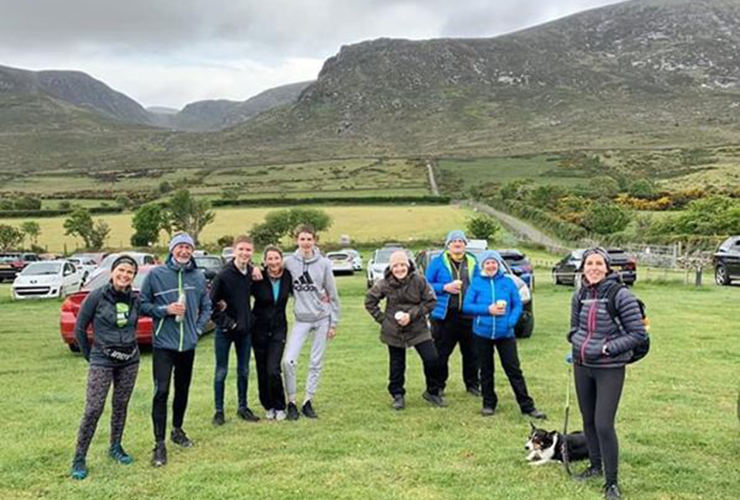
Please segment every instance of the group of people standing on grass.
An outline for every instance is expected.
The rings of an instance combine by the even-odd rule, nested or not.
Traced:
[[[214,425],[225,424],[224,387],[231,345],[236,348],[238,417],[249,422],[260,420],[247,406],[247,386],[250,349],[254,350],[258,373],[259,397],[267,419],[279,420],[318,417],[312,401],[318,386],[328,339],[335,338],[340,306],[331,264],[316,248],[316,233],[309,225],[296,228],[297,250],[286,258],[277,246],[264,248],[262,268],[252,265],[254,246],[248,236],[235,239],[233,260],[218,273],[208,294],[204,276],[198,272],[192,257],[195,245],[188,234],[177,234],[170,243],[167,262],[149,272],[138,297],[130,289],[137,270],[136,262],[124,255],[113,263],[110,283],[88,295],[80,310],[76,330],[77,342],[90,364],[85,412],[80,426],[71,477],[82,479],[88,475],[85,458],[111,384],[113,388],[110,456],[122,465],[133,462],[121,445],[127,407],[138,373],[139,354],[136,340],[138,315],[151,316],[154,322],[153,357],[154,393],[152,412],[155,441],[151,464],[159,467],[168,463],[165,441],[170,383],[175,375],[171,441],[182,447],[194,446],[183,429],[197,341],[209,319],[216,323],[215,348],[216,356]],[[523,309],[517,285],[504,271],[504,262],[496,251],[486,251],[478,258],[466,251],[467,239],[462,231],[449,232],[443,253],[431,262],[424,276],[418,272],[404,251],[395,251],[383,278],[366,293],[365,308],[381,326],[380,340],[388,346],[390,403],[395,410],[405,409],[406,349],[413,347],[422,359],[426,388],[421,396],[433,406],[444,407],[449,358],[456,345],[460,346],[464,382],[468,393],[482,397],[482,416],[494,416],[498,400],[494,387],[494,350],[498,355],[522,414],[538,419],[546,419],[529,394],[519,360],[514,330]],[[619,276],[609,266],[609,253],[595,247],[584,254],[584,287],[573,296],[568,342],[572,342],[576,387],[592,464],[577,479],[601,477],[606,470],[605,496],[609,499],[621,498],[617,482],[618,447],[614,423],[630,351],[644,339],[645,331],[635,297],[624,286],[616,293],[616,305],[622,321],[617,325],[611,320],[605,304]],[[299,413],[297,394],[297,362],[303,346],[310,336],[312,341],[305,393]],[[286,311],[290,295],[294,296],[294,323],[289,338]],[[89,344],[86,330],[92,325],[95,343]]]
[[[153,319],[153,367],[154,389],[152,416],[155,444],[152,454],[152,465],[159,468],[167,463],[166,433],[168,400],[173,379],[174,388],[171,442],[185,448],[193,447],[193,442],[183,428],[193,370],[197,342],[210,318],[216,325],[215,343],[216,365],[214,381],[215,425],[225,424],[224,389],[231,347],[235,348],[237,360],[237,417],[247,421],[260,420],[247,406],[247,387],[250,350],[254,349],[258,375],[260,400],[266,411],[266,419],[295,420],[302,414],[309,418],[318,418],[312,400],[318,388],[327,341],[336,336],[340,305],[330,261],[321,255],[316,245],[316,232],[307,225],[296,228],[298,249],[286,258],[278,247],[270,246],[264,249],[262,268],[252,265],[253,241],[247,236],[236,237],[233,258],[215,277],[209,293],[204,275],[198,271],[193,256],[196,244],[188,234],[178,234],[171,239],[166,264],[152,269],[144,281],[139,294],[134,294],[131,286],[139,268],[134,260],[124,255],[113,262],[110,283],[91,292],[82,304],[78,316],[75,335],[84,357],[90,363],[85,410],[80,426],[71,475],[75,480],[87,477],[86,455],[111,386],[113,390],[112,428],[109,456],[123,465],[134,461],[121,445],[128,405],[138,373],[139,355],[136,334],[139,315]],[[313,337],[304,399],[299,413],[297,398],[297,365],[301,350],[308,337]],[[289,295],[295,298],[293,331],[289,339],[286,311]],[[91,327],[94,343],[88,341],[87,332]]]

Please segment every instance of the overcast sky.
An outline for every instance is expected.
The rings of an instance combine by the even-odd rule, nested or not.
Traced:
[[[196,100],[221,98],[244,100],[262,91],[279,85],[316,78],[325,59],[337,53],[341,45],[382,37],[421,39],[444,37],[491,37],[538,24],[580,11],[613,3],[618,0],[191,0],[0,0],[0,64],[29,69],[72,69],[86,72],[147,106],[159,105],[179,108]]]

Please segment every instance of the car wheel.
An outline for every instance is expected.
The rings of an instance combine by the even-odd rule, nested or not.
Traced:
[[[553,282],[555,285],[559,285],[563,283],[560,280],[556,271],[553,271],[552,274]]]
[[[68,344],[68,346],[71,352],[76,353],[80,352],[80,349],[78,345],[74,343],[70,343],[72,344]]]
[[[715,267],[715,281],[717,285],[722,286],[726,286],[730,285],[730,281],[728,271],[725,265],[720,264]]]

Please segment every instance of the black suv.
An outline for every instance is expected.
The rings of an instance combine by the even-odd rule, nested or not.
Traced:
[[[576,249],[555,264],[552,270],[552,276],[555,284],[575,285],[576,279],[583,260],[583,255],[586,249]],[[624,250],[618,249],[607,249],[611,262],[610,267],[619,273],[624,283],[629,286],[633,285],[637,278],[637,266],[635,261],[628,256]]]
[[[715,272],[715,280],[718,285],[725,286],[730,285],[733,280],[740,280],[740,236],[735,235],[729,238],[720,245],[713,257],[713,265]]]

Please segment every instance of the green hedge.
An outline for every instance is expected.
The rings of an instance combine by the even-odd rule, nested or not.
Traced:
[[[0,218],[26,218],[30,217],[39,218],[63,216],[71,213],[75,208],[70,208],[68,209],[54,209],[32,210],[4,210],[0,211]],[[91,214],[97,214],[120,213],[124,211],[122,207],[93,207],[88,209]]]
[[[381,205],[407,203],[432,204],[450,204],[450,197],[446,196],[430,196],[379,196],[357,197],[331,197],[297,198],[294,199],[280,198],[239,199],[235,200],[219,199],[211,201],[212,207],[239,206],[283,206],[324,204],[343,205]]]

